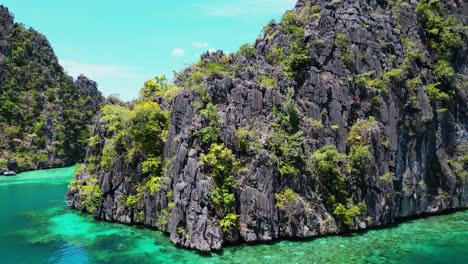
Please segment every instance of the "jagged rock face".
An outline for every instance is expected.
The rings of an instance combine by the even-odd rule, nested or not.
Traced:
[[[17,161],[16,171],[65,166],[73,164],[83,159],[85,150],[85,143],[92,120],[103,102],[103,97],[97,89],[96,83],[81,75],[74,83],[73,78],[66,74],[58,62],[53,50],[45,36],[32,29],[26,29],[23,25],[14,22],[13,15],[4,7],[0,5],[0,113],[0,160],[3,166],[6,160],[13,159]]]
[[[130,164],[120,156],[109,171],[100,171],[98,177],[103,202],[93,213],[96,218],[112,221],[141,224],[168,232],[174,244],[203,251],[219,250],[227,243],[269,241],[284,238],[306,238],[386,225],[397,219],[464,208],[468,205],[465,192],[466,186],[457,175],[466,170],[466,163],[457,173],[453,161],[458,153],[465,155],[468,142],[467,89],[467,54],[466,35],[461,32],[463,43],[456,51],[452,64],[456,78],[450,103],[435,100],[424,87],[439,81],[434,69],[438,57],[430,47],[421,20],[415,12],[417,1],[408,1],[391,6],[385,1],[299,1],[291,13],[307,17],[300,23],[303,30],[302,42],[307,60],[298,67],[292,64],[285,68],[274,60],[282,56],[292,58],[295,39],[284,24],[270,23],[256,42],[252,54],[239,53],[228,57],[219,52],[202,56],[202,65],[224,65],[228,70],[203,75],[200,81],[207,90],[200,92],[192,87],[192,77],[198,73],[195,65],[179,74],[176,83],[184,88],[169,107],[171,112],[169,133],[163,157],[170,161],[164,176],[164,187],[154,194],[144,191],[140,203],[145,218],[138,219],[135,211],[121,205],[122,196],[136,193],[136,186],[143,178],[139,164]],[[299,150],[304,157],[309,157],[324,145],[334,145],[340,153],[352,154],[352,140],[364,141],[370,153],[365,172],[356,179],[346,177],[346,190],[354,203],[361,202],[367,207],[364,215],[353,215],[352,224],[347,226],[330,204],[330,199],[320,188],[315,172],[300,168],[294,177],[288,177],[280,170],[284,160],[268,147],[279,116],[274,111],[284,105],[290,88],[294,90],[293,98],[300,116],[298,129],[303,135]],[[201,155],[208,152],[208,147],[197,134],[207,125],[199,108],[206,103],[206,93],[217,109],[220,129],[220,142],[233,151],[243,168],[236,173],[235,200],[231,211],[238,216],[238,225],[225,230],[221,227],[222,213],[213,204],[211,193],[216,189],[216,182],[201,162]],[[444,1],[446,11],[455,15],[462,24],[466,26],[466,2]],[[242,150],[237,130],[245,127],[253,133],[257,146]],[[66,197],[70,206],[84,210],[80,193],[71,189]],[[296,197],[285,206],[279,205],[280,195],[290,189]],[[98,119],[93,132],[103,141],[106,133]],[[89,148],[87,156],[101,156],[101,144]],[[352,137],[357,124],[364,124],[360,135]],[[384,87],[376,88],[382,77],[386,76]],[[261,76],[266,76],[274,82],[264,83]],[[339,43],[340,36],[346,36],[345,43]],[[286,73],[292,68],[296,69],[293,75]],[[276,54],[281,48],[283,55]]]

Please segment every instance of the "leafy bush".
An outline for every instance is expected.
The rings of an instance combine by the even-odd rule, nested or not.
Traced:
[[[132,112],[132,117],[128,129],[131,136],[134,142],[134,146],[145,153],[150,154],[158,154],[162,153],[162,149],[167,136],[167,130],[169,119],[169,115],[167,111],[162,110],[158,104],[154,102],[144,102],[136,105],[135,108]]]
[[[246,43],[247,44],[243,44],[240,48],[239,53],[246,58],[250,58],[254,56],[256,51],[255,49],[256,48],[251,45]]]
[[[70,184],[69,187],[70,190],[77,191],[80,195],[83,207],[83,209],[90,213],[94,212],[102,203],[102,195],[101,190],[98,184],[98,180],[96,176],[92,176],[88,175],[82,180],[73,179]]]
[[[441,91],[436,87],[440,85],[440,83],[434,83],[426,86],[425,87],[426,94],[427,94],[429,98],[433,101],[445,101],[450,99],[450,96],[446,93]]]
[[[445,80],[450,81],[454,78],[455,74],[455,72],[452,66],[445,60],[440,60],[435,63],[433,72],[435,76],[442,80]]]
[[[0,158],[0,168],[7,168],[7,159],[3,158]]]
[[[273,108],[273,113],[277,120],[277,124],[283,128],[283,129],[289,133],[297,132],[301,117],[301,115],[296,102],[294,98],[294,89],[289,89],[286,94],[285,102],[282,105],[280,110],[276,107]]]
[[[464,184],[468,184],[468,144],[463,144],[465,145],[460,146],[457,148],[453,159],[449,160],[449,163],[453,170],[455,174]]]
[[[234,214],[230,213],[223,217],[223,218],[220,222],[220,226],[222,227],[223,231],[223,232],[227,233],[231,227],[233,227],[237,226],[239,217],[239,215]]]
[[[381,180],[386,183],[391,183],[393,180],[395,176],[395,174],[391,172],[387,172],[379,178],[381,179]]]
[[[245,153],[246,152],[248,151],[250,142],[253,135],[253,132],[245,128],[241,128],[236,130],[236,136],[240,151]]]
[[[416,10],[417,14],[423,23],[424,28],[429,40],[430,47],[436,52],[440,59],[451,61],[453,58],[454,54],[464,43],[460,34],[464,27],[454,16],[450,15],[446,16],[443,12],[444,6],[442,2],[437,0],[419,0]]]
[[[341,165],[339,164],[346,159],[346,155],[339,153],[333,145],[326,145],[313,153],[307,164],[308,170],[315,174],[318,188],[320,193],[338,197],[341,201],[347,194],[345,187],[345,175],[340,171]]]
[[[340,203],[336,205],[333,212],[334,214],[346,227],[351,228],[354,226],[354,218],[363,214],[366,212],[366,208],[364,204],[365,203],[359,203],[357,206],[353,204],[352,200],[350,198],[346,206]]]
[[[144,87],[140,90],[140,98],[145,101],[156,101],[159,96],[163,95],[164,92],[168,89],[168,85],[166,77],[163,75],[159,76],[157,76],[153,79],[149,80],[144,83]]]
[[[281,193],[276,193],[275,195],[276,203],[276,207],[281,208],[279,209],[284,209],[289,207],[298,199],[296,194],[290,189],[286,189]]]
[[[269,88],[277,86],[277,82],[278,82],[277,78],[271,77],[271,78],[265,75],[262,74],[257,77],[257,80],[260,86],[264,88]]]
[[[312,118],[309,118],[309,124],[311,128],[312,133],[316,136],[317,136],[323,131],[324,127],[324,126],[321,120],[317,120]]]
[[[201,154],[200,159],[201,165],[206,169],[209,174],[214,180],[216,184],[215,190],[211,193],[211,197],[215,205],[221,209],[226,214],[230,213],[232,205],[235,201],[234,193],[234,189],[236,185],[236,181],[234,175],[236,164],[235,158],[231,150],[225,147],[224,144],[212,144],[207,154]]]
[[[205,127],[199,130],[196,134],[196,135],[201,137],[202,142],[206,144],[211,144],[217,142],[220,136],[220,132],[218,116],[218,112],[216,106],[211,103],[208,103],[204,109],[200,111],[200,113],[204,118],[206,125]]]

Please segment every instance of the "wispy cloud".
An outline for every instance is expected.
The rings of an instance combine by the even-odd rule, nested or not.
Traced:
[[[199,48],[207,48],[209,46],[208,42],[193,42],[192,45],[192,47]]]
[[[195,7],[202,10],[206,14],[211,16],[224,17],[240,17],[253,14],[271,14],[272,11],[279,14],[283,13],[285,9],[293,7],[297,0],[257,0],[253,1],[249,0],[239,0],[235,1],[219,1],[218,3],[202,4],[195,4]]]
[[[115,65],[102,65],[81,63],[76,61],[70,60],[60,60],[60,63],[62,66],[71,76],[76,77],[82,74],[90,78],[94,78],[119,77],[129,78],[134,77],[137,75],[135,70],[131,68],[123,66]]]
[[[177,57],[183,56],[185,54],[185,50],[180,48],[174,48],[171,54],[172,56]]]

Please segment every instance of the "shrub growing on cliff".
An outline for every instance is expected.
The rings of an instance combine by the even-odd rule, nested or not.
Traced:
[[[140,90],[140,97],[142,100],[149,101],[154,101],[158,98],[157,97],[162,95],[168,88],[168,84],[165,75],[160,75],[162,76],[157,76],[153,79],[149,80],[144,83],[144,87]]]
[[[347,162],[347,155],[339,153],[333,145],[327,145],[315,151],[308,161],[308,170],[312,172],[315,176],[318,192],[326,197],[326,205],[333,210],[333,214],[348,228],[351,228],[354,224],[354,217],[361,215],[366,212],[364,203],[360,203],[356,206],[351,199],[347,190],[346,189],[346,175],[343,170],[342,172],[343,164]]]
[[[255,47],[254,48],[251,44],[245,43],[247,44],[242,45],[239,50],[239,54],[240,54],[246,58],[250,58],[254,56],[255,52],[256,52]]]
[[[429,43],[432,50],[434,50],[440,59],[451,61],[457,49],[463,46],[463,41],[460,33],[463,29],[463,25],[452,15],[446,16],[443,11],[444,7],[443,2],[436,0],[419,0],[417,5],[416,12],[423,24],[426,33],[429,39]]]
[[[430,100],[435,101],[445,101],[450,99],[450,96],[436,87],[440,85],[440,83],[434,83],[428,85],[424,88],[426,93],[430,99]]]
[[[153,153],[157,154],[161,153],[165,141],[167,136],[167,130],[169,118],[169,114],[165,111],[163,111],[157,103],[151,102],[145,102],[136,105],[130,122],[129,131],[134,141],[134,146],[146,153]]]
[[[301,115],[294,99],[294,91],[291,89],[287,92],[285,101],[281,107],[282,108],[273,107],[273,113],[277,121],[271,125],[273,130],[268,139],[268,149],[279,159],[279,172],[281,176],[295,177],[300,174],[303,161],[302,156],[302,142],[304,139],[302,131],[298,131],[299,124],[301,119]]]
[[[459,146],[456,151],[453,159],[449,160],[449,163],[453,170],[455,174],[463,183],[467,184],[468,182],[468,144],[464,144],[463,146]]]
[[[341,168],[346,158],[346,155],[339,153],[333,145],[326,145],[313,153],[307,164],[308,168],[315,176],[319,192],[328,195],[330,199],[337,200],[343,200],[348,194],[345,189],[345,184],[346,180],[345,175],[341,172]],[[335,197],[337,198],[331,198],[331,196]]]
[[[227,148],[224,144],[212,144],[207,154],[201,154],[200,159],[201,165],[206,169],[208,173],[213,179],[216,185],[215,190],[211,192],[211,197],[215,205],[221,209],[224,214],[229,214],[231,211],[233,203],[235,202],[234,189],[236,185],[236,180],[234,176],[236,165],[235,158],[231,150]]]
[[[346,34],[340,33],[336,35],[336,39],[335,41],[338,48],[340,52],[341,58],[343,62],[344,65],[351,71],[354,67],[354,58],[352,53],[347,46],[348,46],[348,38]]]
[[[333,212],[334,214],[346,227],[351,228],[354,226],[354,218],[363,214],[366,212],[366,208],[364,204],[365,203],[359,203],[358,205],[354,205],[352,200],[350,199],[349,198],[346,205],[340,203],[336,205]]]
[[[222,227],[223,231],[223,232],[227,233],[231,227],[233,227],[237,226],[239,217],[240,216],[235,214],[229,213],[231,214],[227,214],[220,222],[220,227]]]
[[[90,213],[92,213],[101,205],[102,201],[102,195],[100,187],[98,183],[97,177],[93,175],[85,176],[83,180],[73,179],[70,184],[69,187],[70,190],[78,192],[81,198],[83,209]],[[80,169],[85,169],[81,167]]]
[[[200,137],[203,143],[208,144],[214,143],[217,142],[220,136],[220,130],[218,116],[218,112],[216,106],[211,103],[208,103],[204,109],[200,111],[201,114],[204,118],[206,125],[205,127],[196,132],[196,135]]]
[[[281,208],[279,209],[284,209],[289,207],[298,199],[296,194],[290,189],[286,189],[281,193],[276,193],[275,195],[276,203],[276,207]]]

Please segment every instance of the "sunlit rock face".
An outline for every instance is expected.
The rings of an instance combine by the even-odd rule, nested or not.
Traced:
[[[129,162],[125,153],[118,151],[109,169],[104,169],[94,161],[102,157],[106,143],[112,138],[101,117],[96,120],[93,134],[100,142],[87,149],[87,165],[91,164],[93,173],[81,172],[75,179],[86,182],[92,175],[100,190],[98,202],[91,209],[82,203],[89,196],[79,188],[71,188],[67,195],[69,206],[89,211],[98,219],[144,225],[168,232],[174,244],[203,251],[220,250],[226,243],[255,242],[294,238],[309,238],[387,225],[399,219],[465,208],[468,204],[466,197],[466,161],[468,137],[466,57],[467,53],[466,36],[462,28],[467,23],[462,11],[468,7],[459,1],[443,1],[437,6],[425,6],[423,1],[398,1],[394,4],[384,1],[298,1],[295,8],[286,14],[281,23],[270,22],[252,46],[243,46],[237,54],[224,55],[221,51],[203,55],[200,62],[177,74],[175,84],[181,88],[173,100],[168,102],[161,97],[154,99],[170,112],[170,120],[162,158],[164,169],[154,193],[146,187],[149,180],[142,170],[142,163],[149,158],[142,155],[137,161]],[[428,19],[427,12],[446,18],[442,31],[451,36],[453,42],[445,41]],[[234,157],[235,162],[231,163],[221,158]],[[128,196],[139,199],[129,204]],[[221,202],[215,195],[223,193]],[[228,182],[232,175],[236,182]]]

